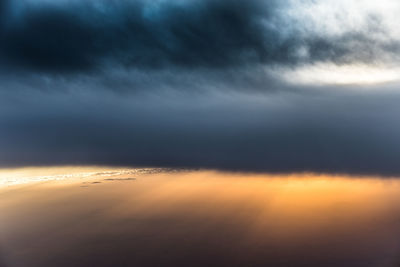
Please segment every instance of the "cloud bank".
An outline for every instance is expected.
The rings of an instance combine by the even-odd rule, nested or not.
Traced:
[[[293,73],[299,70],[313,75],[312,69],[333,66],[337,68],[373,68],[377,70],[398,67],[399,35],[394,27],[396,4],[389,10],[376,8],[371,1],[340,2],[324,1],[218,1],[214,0],[170,1],[66,1],[27,0],[19,2],[3,0],[0,5],[0,167],[33,165],[92,164],[165,167],[187,167],[253,171],[294,172],[298,171],[394,175],[400,174],[397,159],[400,155],[398,118],[398,83],[365,85],[357,78],[358,84],[303,83]],[[331,76],[340,81],[341,76],[337,74]]]

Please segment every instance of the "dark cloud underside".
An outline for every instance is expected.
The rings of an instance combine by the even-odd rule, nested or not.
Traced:
[[[132,1],[116,1],[102,7],[97,7],[92,3],[80,3],[67,6],[55,6],[47,5],[22,8],[21,15],[15,18],[11,17],[8,24],[3,31],[3,36],[1,48],[4,59],[13,64],[40,70],[54,71],[91,69],[104,64],[117,62],[126,66],[147,67],[161,67],[169,64],[190,67],[196,66],[221,67],[259,61],[283,60],[287,55],[287,48],[278,46],[279,32],[272,30],[264,32],[260,19],[269,17],[269,10],[274,4],[262,5],[256,1],[208,1],[193,1],[182,4],[166,3],[157,8],[152,6],[150,2]]]

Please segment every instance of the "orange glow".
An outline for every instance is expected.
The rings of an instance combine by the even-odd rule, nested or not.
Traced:
[[[394,179],[308,174],[278,175],[227,173],[208,171],[187,171],[121,170],[84,171],[93,175],[67,182],[58,180],[1,187],[0,192],[0,248],[6,251],[12,262],[17,261],[23,256],[40,266],[44,257],[50,252],[61,257],[65,246],[77,249],[88,240],[106,237],[112,243],[123,235],[129,241],[129,246],[141,250],[149,249],[149,253],[160,253],[169,248],[180,248],[176,253],[189,253],[190,245],[181,246],[182,240],[187,240],[188,244],[197,244],[199,253],[210,246],[225,259],[231,251],[239,251],[233,260],[247,262],[250,258],[265,260],[265,252],[272,247],[287,254],[285,258],[290,261],[293,253],[308,255],[316,259],[333,246],[341,257],[365,257],[366,250],[372,256],[383,253],[387,256],[400,235],[400,181]],[[36,247],[26,247],[27,241],[38,239],[43,241]],[[40,238],[47,230],[51,233],[45,240]],[[147,248],[144,242],[150,238],[151,242]],[[312,245],[313,250],[305,250]],[[397,251],[393,251],[393,255],[398,255]]]

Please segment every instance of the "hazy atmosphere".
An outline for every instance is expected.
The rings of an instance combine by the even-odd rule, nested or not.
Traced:
[[[400,263],[400,179],[400,0],[0,0],[0,267],[132,267],[159,266],[328,267],[398,267]]]

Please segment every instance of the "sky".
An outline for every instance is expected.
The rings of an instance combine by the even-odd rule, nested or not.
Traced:
[[[138,167],[205,168],[234,171],[269,172],[313,172],[392,176],[400,175],[400,140],[400,112],[400,36],[399,21],[400,3],[395,0],[300,0],[263,1],[259,0],[45,0],[1,0],[0,5],[0,168],[34,166],[69,165],[105,165]]]

